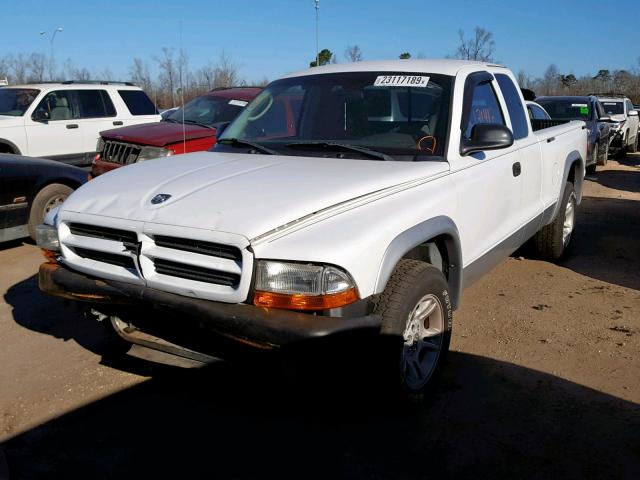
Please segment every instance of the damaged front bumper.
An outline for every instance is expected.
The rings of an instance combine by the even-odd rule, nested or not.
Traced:
[[[356,329],[380,329],[381,317],[375,314],[368,314],[363,310],[360,315],[348,316],[322,316],[277,309],[268,309],[245,304],[229,304],[187,297],[142,286],[109,280],[105,281],[76,272],[62,265],[45,262],[39,269],[39,287],[45,293],[66,299],[95,304],[104,304],[109,308],[121,309],[126,307],[157,309],[179,313],[197,320],[198,327],[253,346],[265,348],[281,347],[298,342],[327,336]],[[181,329],[182,324],[176,321],[172,328]],[[137,343],[133,337],[127,339],[133,343]],[[148,337],[144,338],[148,348]]]

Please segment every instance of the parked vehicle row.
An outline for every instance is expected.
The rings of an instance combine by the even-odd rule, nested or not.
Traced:
[[[122,166],[150,159],[191,152],[209,150],[216,142],[216,128],[221,124],[230,122],[262,89],[252,87],[218,89],[196,98],[185,104],[183,108],[178,108],[172,111],[160,122],[124,127],[103,131],[97,149],[98,153],[92,163],[92,176],[96,176]]]
[[[514,76],[508,69],[485,63],[448,60],[401,60],[324,66],[294,73],[271,83],[225,128],[220,128],[214,151],[184,154],[179,161],[168,158],[134,164],[98,177],[80,188],[37,229],[38,242],[52,260],[40,267],[39,286],[47,294],[88,302],[102,321],[127,342],[170,353],[199,364],[221,354],[207,336],[212,332],[241,343],[268,349],[359,328],[378,330],[384,343],[358,348],[371,354],[371,365],[381,362],[381,376],[411,395],[423,394],[433,383],[449,347],[454,310],[459,306],[463,290],[530,238],[541,256],[555,260],[564,254],[571,240],[587,162],[587,130],[583,121],[531,120]],[[161,311],[171,312],[159,328]]]
[[[107,82],[70,82],[35,84],[0,87],[0,153],[7,153],[52,159],[75,165],[89,165],[96,154],[96,146],[100,137],[100,132],[114,127],[159,121],[160,117],[154,104],[140,88],[129,83]]]
[[[599,98],[604,108],[605,112],[612,120],[612,130],[611,147],[612,151],[623,155],[627,152],[636,152],[638,147],[639,134],[639,113],[634,107],[630,100],[622,95],[600,95]]]

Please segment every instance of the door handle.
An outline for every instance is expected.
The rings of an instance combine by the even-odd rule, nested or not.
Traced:
[[[521,166],[520,162],[515,162],[512,166],[512,172],[514,177],[516,177],[520,175],[521,173]]]
[[[68,129],[76,129],[78,128],[78,124],[67,124],[66,127]]]
[[[114,121],[111,123],[115,126],[122,126],[123,124],[123,122],[121,121]]]
[[[551,137],[547,139],[547,143],[551,143],[551,142],[555,141],[556,138],[555,137]]]

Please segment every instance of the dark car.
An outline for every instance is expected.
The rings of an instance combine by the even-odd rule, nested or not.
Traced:
[[[61,203],[77,188],[87,181],[88,176],[87,172],[77,167],[50,160],[32,158],[9,154],[0,154],[0,242],[30,236],[35,239],[35,229],[37,225],[41,224],[47,212]]]
[[[217,126],[232,121],[245,106],[263,90],[259,87],[235,87],[233,88],[217,89],[195,98],[182,107],[170,111],[162,121],[119,128],[101,132],[101,140],[98,148],[99,152],[92,164],[92,176],[97,176],[122,166],[155,158],[210,149],[216,142]]]
[[[596,96],[544,96],[536,98],[536,102],[540,104],[548,113],[553,120],[581,120],[586,123],[588,132],[588,141],[586,169],[587,173],[595,173],[597,165],[605,165],[609,155],[610,131],[610,117],[606,115],[604,110]]]

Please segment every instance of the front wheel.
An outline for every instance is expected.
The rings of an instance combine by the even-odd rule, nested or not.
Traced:
[[[602,166],[606,166],[608,160],[609,152],[609,143],[605,138],[604,143],[604,147],[602,155],[599,156],[597,161],[597,165]]]
[[[633,144],[629,146],[628,150],[630,153],[634,153],[638,151],[638,138],[640,135],[640,133],[637,133],[634,142],[631,143]]]
[[[556,260],[563,256],[566,252],[570,243],[576,220],[576,214],[577,196],[572,182],[566,182],[563,196],[561,202],[560,209],[552,223],[545,226],[540,230],[536,234],[533,238],[534,245],[540,257],[552,260]]]
[[[54,208],[61,205],[73,191],[69,186],[61,184],[50,184],[41,189],[34,199],[31,207],[28,227],[31,238],[35,240],[35,230],[38,225],[42,224],[47,213]]]
[[[383,325],[381,330],[384,350],[382,357],[388,381],[401,392],[411,397],[421,396],[431,388],[443,364],[450,342],[452,322],[452,308],[447,282],[442,272],[430,264],[415,260],[400,260],[385,289],[376,302],[375,311],[383,316]]]

